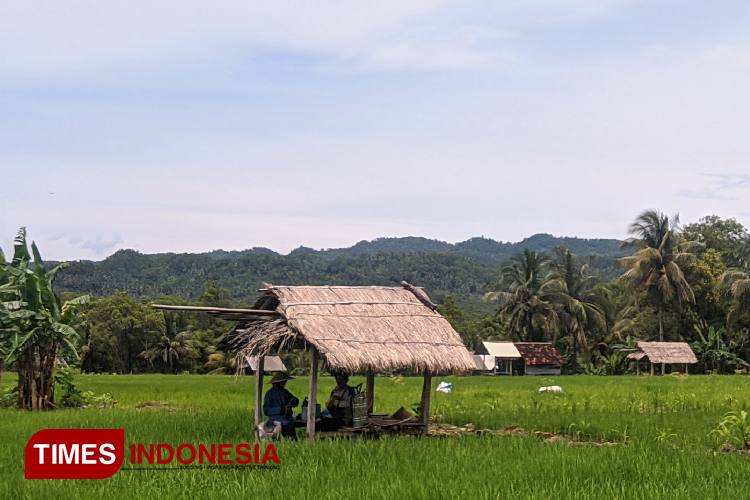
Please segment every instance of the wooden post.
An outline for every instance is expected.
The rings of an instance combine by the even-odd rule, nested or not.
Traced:
[[[373,412],[374,408],[374,374],[371,370],[367,372],[366,387],[366,401],[367,415],[369,415]]]
[[[664,375],[665,373],[665,363],[661,363],[661,375]]]
[[[259,356],[256,374],[255,402],[253,434],[258,434],[258,426],[262,421],[263,386],[264,370],[264,356]]]
[[[638,376],[640,373],[640,360],[636,360],[636,375]]]
[[[650,373],[652,377],[654,374],[654,366],[653,362],[650,362]]]
[[[315,438],[315,421],[316,417],[317,393],[318,363],[318,351],[312,346],[311,351],[312,356],[309,385],[307,420],[307,433],[309,438]]]
[[[431,383],[432,375],[428,370],[424,370],[424,377],[420,413],[421,423],[424,425],[423,434],[427,433],[429,421],[430,402],[431,392]]]

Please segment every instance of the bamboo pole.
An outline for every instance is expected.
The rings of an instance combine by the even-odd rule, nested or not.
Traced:
[[[318,366],[318,351],[313,346],[311,349],[311,366],[309,386],[307,418],[307,433],[309,438],[312,439],[315,437],[315,426],[317,399],[316,400],[317,392]]]
[[[424,370],[424,375],[420,413],[421,423],[424,425],[423,434],[427,433],[429,421],[430,400],[431,394],[431,385],[432,375],[428,370]]]
[[[264,367],[265,357],[259,355],[256,373],[255,401],[254,416],[254,424],[253,431],[257,436],[258,432],[258,426],[262,420],[262,412],[263,390]]]
[[[369,415],[373,412],[374,408],[374,374],[371,370],[367,372],[366,387],[366,401],[367,415]]]

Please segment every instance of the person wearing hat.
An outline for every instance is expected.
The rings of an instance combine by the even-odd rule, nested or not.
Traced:
[[[295,378],[281,372],[276,372],[273,376],[270,381],[272,388],[267,391],[264,398],[263,409],[264,414],[268,417],[267,426],[273,426],[275,422],[279,422],[282,427],[282,436],[288,437],[296,439],[292,409],[299,404],[299,400],[289,391],[285,387],[287,381]]]

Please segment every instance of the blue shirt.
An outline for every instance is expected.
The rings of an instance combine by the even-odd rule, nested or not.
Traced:
[[[285,388],[279,388],[273,387],[267,391],[264,398],[263,409],[264,414],[269,417],[284,417],[288,415],[291,416],[291,408],[295,407],[299,404],[299,400]],[[287,410],[285,415],[284,408],[285,406]]]

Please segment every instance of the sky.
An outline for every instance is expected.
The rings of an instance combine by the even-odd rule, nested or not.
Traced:
[[[8,253],[18,227],[25,226],[47,259],[101,259],[124,247],[145,252],[193,252],[261,246],[285,253],[296,247],[333,248],[383,236],[423,236],[454,242],[481,235],[504,241],[517,241],[538,232],[569,236],[625,238],[628,224],[647,207],[680,214],[683,224],[713,213],[750,225],[750,2],[670,0],[359,1],[273,2],[172,0],[143,2],[80,0],[0,0],[0,246]]]

